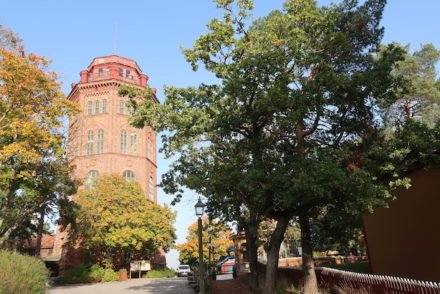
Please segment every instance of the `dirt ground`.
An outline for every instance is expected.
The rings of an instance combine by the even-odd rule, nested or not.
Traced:
[[[211,294],[256,294],[260,292],[253,292],[249,289],[245,283],[240,280],[242,279],[234,279],[232,280],[228,280],[210,281],[211,289]]]

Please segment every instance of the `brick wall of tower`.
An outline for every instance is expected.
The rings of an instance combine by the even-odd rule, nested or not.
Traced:
[[[81,112],[70,119],[68,155],[73,167],[73,176],[77,179],[84,181],[90,171],[95,170],[101,175],[108,173],[114,173],[122,175],[125,170],[133,171],[135,178],[141,185],[147,197],[157,203],[157,194],[156,190],[157,176],[156,155],[157,151],[156,144],[156,134],[151,128],[137,129],[128,124],[129,113],[121,113],[121,101],[127,102],[128,98],[118,97],[118,89],[121,84],[131,84],[138,87],[147,87],[148,78],[140,69],[134,61],[113,55],[105,57],[95,58],[87,70],[81,72],[80,83],[74,85],[68,97],[79,105]],[[104,137],[102,154],[97,152],[97,138],[99,129],[103,131]],[[93,154],[88,156],[87,149],[89,138],[89,132],[93,132]],[[106,100],[106,113],[96,112],[96,101],[102,102]],[[126,131],[126,154],[121,151],[121,130]],[[136,144],[131,146],[132,136],[136,136]],[[90,105],[92,105],[92,114],[88,113]],[[151,178],[154,185],[148,184]],[[149,191],[153,186],[153,194]]]

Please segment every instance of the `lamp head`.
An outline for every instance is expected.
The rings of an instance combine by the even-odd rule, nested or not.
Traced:
[[[205,204],[201,201],[200,196],[196,204],[195,205],[195,212],[196,216],[200,217],[204,214],[204,210]]]

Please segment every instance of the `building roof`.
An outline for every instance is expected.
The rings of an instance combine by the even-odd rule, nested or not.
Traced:
[[[138,64],[134,61],[134,60],[117,55],[109,55],[107,56],[95,57],[90,64],[87,69],[89,71],[95,66],[100,64],[113,63],[117,63],[131,67],[136,69],[140,73],[142,73],[142,71]]]

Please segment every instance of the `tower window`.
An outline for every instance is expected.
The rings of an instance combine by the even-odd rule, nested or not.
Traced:
[[[153,142],[152,141],[150,138],[147,138],[147,144],[146,148],[147,154],[147,158],[154,162],[154,155],[155,155]]]
[[[131,151],[133,154],[136,153],[137,138],[137,134],[136,133],[132,133],[130,136],[130,147]]]
[[[93,131],[88,131],[87,149],[87,155],[92,155],[93,153],[93,148],[94,138],[93,138],[94,136]]]
[[[95,187],[96,181],[99,175],[99,172],[95,170],[91,170],[90,172],[89,170],[87,177],[85,185],[87,190],[91,190]]]
[[[119,103],[119,113],[121,114],[125,114],[125,102],[124,100],[120,100]]]
[[[121,153],[126,154],[127,152],[127,133],[124,129],[123,131],[122,129],[121,134],[120,151]]]
[[[93,113],[93,103],[92,101],[88,101],[88,102],[87,106],[88,104],[87,113],[88,115],[92,115]]]
[[[97,147],[97,154],[99,154],[103,153],[104,137],[104,132],[101,128],[100,130],[98,130]]]
[[[126,180],[130,181],[133,181],[135,179],[134,172],[130,170],[126,170],[123,172],[123,176]]]
[[[103,99],[101,104],[102,106],[102,111],[100,112],[104,113],[107,113],[107,100],[105,99]]]
[[[96,101],[95,102],[95,114],[99,114],[100,112],[100,101],[98,100]]]

